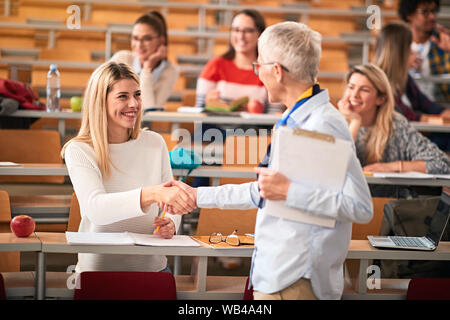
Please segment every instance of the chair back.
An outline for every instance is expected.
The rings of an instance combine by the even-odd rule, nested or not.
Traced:
[[[73,193],[72,196],[69,214],[69,218],[67,227],[67,231],[74,232],[78,232],[81,219],[80,207],[75,193]]]
[[[406,299],[409,300],[450,300],[450,278],[414,278],[409,282]]]
[[[108,272],[95,271],[91,272],[82,272],[80,276],[80,289],[75,289],[74,300],[176,300],[176,285],[174,276],[170,273],[166,272]]]
[[[380,233],[383,218],[384,214],[384,205],[388,202],[392,200],[397,200],[394,198],[390,198],[372,197],[373,209],[373,218],[369,223],[365,224],[361,224],[353,223],[352,226],[352,240],[367,240],[367,235],[379,235]]]
[[[6,291],[3,278],[2,274],[0,272],[0,300],[6,300]]]
[[[60,155],[61,147],[60,134],[54,130],[36,130],[14,129],[1,129],[0,132],[0,161],[8,161],[20,163],[41,163],[62,164],[62,159]],[[60,184],[64,183],[64,176],[6,176],[0,176],[0,183],[53,183]]]
[[[255,229],[256,217],[257,209],[243,210],[232,210],[210,209],[202,208],[200,211],[196,234],[203,236],[209,235],[213,232],[219,232],[227,236],[237,229],[237,233],[240,235],[244,235],[246,233],[254,233]]]
[[[10,233],[11,211],[9,195],[6,191],[0,189],[0,232],[5,233]],[[20,271],[20,252],[0,252],[0,272],[16,272]]]
[[[248,287],[249,283],[249,276],[246,281],[245,287],[244,291],[243,300],[254,300],[253,293],[253,287],[252,285],[249,289]]]

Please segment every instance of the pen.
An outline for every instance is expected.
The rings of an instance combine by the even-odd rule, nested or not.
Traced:
[[[161,218],[162,220],[165,216],[166,210],[164,210],[162,215]],[[160,228],[160,225],[158,225],[156,229],[156,232],[158,232]]]
[[[371,172],[364,171],[363,173],[365,177],[372,177],[373,175],[373,173]]]

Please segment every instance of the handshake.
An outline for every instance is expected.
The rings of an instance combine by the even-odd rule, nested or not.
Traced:
[[[152,188],[156,188],[153,199],[153,202],[157,202],[159,207],[169,213],[174,214],[185,214],[190,212],[197,208],[197,189],[190,186],[180,181],[173,181],[173,180],[161,185],[155,186]],[[290,180],[282,174],[269,168],[256,167],[255,172],[259,175],[258,179],[259,197],[270,200],[286,200],[290,184]]]
[[[190,186],[180,181],[171,180],[159,186],[160,190],[158,193],[157,202],[159,207],[169,213],[174,214],[186,214],[192,211],[197,208],[197,189]]]

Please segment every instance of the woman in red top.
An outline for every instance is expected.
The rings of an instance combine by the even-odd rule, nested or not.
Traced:
[[[265,21],[261,14],[254,10],[246,9],[237,13],[232,20],[229,49],[222,56],[211,59],[205,66],[197,81],[196,100],[196,106],[201,107],[205,107],[205,101],[211,99],[219,99],[227,102],[245,96],[249,96],[250,100],[255,99],[264,104],[267,102],[267,92],[262,83],[252,70],[252,64],[258,57],[257,46],[258,37],[265,30]]]

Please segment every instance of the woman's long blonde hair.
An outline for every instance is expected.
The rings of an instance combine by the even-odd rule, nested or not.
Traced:
[[[412,41],[412,33],[406,24],[402,23],[390,23],[382,28],[377,38],[374,58],[373,63],[381,68],[386,74],[391,84],[394,94],[400,96],[406,87],[409,65],[408,67],[408,62],[411,50],[410,48]]]
[[[381,162],[387,142],[389,138],[393,133],[394,98],[389,81],[385,73],[380,68],[373,64],[368,64],[355,66],[351,68],[346,77],[346,82],[348,83],[352,75],[356,73],[363,75],[370,81],[377,91],[377,95],[384,98],[382,103],[377,107],[375,124],[369,128],[368,132],[364,138],[364,142],[366,146],[366,164]]]
[[[96,155],[98,166],[103,176],[106,177],[110,174],[112,162],[110,158],[108,142],[107,99],[108,93],[116,82],[123,79],[129,79],[134,80],[139,86],[139,79],[135,73],[126,64],[113,62],[106,62],[97,68],[92,74],[89,80],[84,94],[83,105],[83,115],[80,129],[76,137],[67,142],[64,146],[61,152],[63,159],[65,150],[70,143],[74,141],[84,142],[92,146]],[[140,126],[142,113],[138,112],[135,126],[129,130],[129,139],[136,139],[140,132]]]

